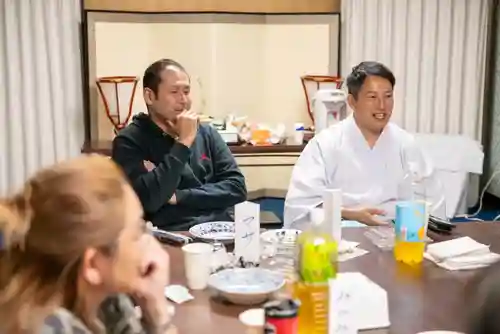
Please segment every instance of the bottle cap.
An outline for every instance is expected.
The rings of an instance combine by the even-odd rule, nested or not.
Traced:
[[[295,131],[304,131],[305,129],[304,124],[302,123],[295,123],[294,126]]]

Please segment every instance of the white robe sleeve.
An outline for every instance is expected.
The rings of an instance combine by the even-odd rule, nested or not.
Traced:
[[[318,141],[314,137],[307,145],[298,159],[294,167],[285,202],[284,215],[284,227],[301,229],[302,225],[307,221],[308,215],[312,209],[322,204],[324,191],[327,187],[326,169],[324,156]]]
[[[406,146],[404,154],[407,167],[409,171],[417,182],[414,190],[414,195],[416,199],[423,199],[430,203],[430,214],[443,219],[446,219],[446,206],[444,194],[444,189],[441,182],[437,177],[433,164],[429,157],[427,157],[421,148],[413,141],[410,145]]]

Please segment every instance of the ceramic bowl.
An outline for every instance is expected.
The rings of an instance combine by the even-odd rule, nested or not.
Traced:
[[[215,291],[217,295],[232,303],[240,305],[253,305],[262,303],[269,299],[272,295],[283,287],[285,283],[285,278],[281,273],[259,268],[234,268],[222,270],[210,276],[208,286]]]
[[[260,237],[263,242],[270,243],[278,242],[289,243],[295,243],[296,240],[298,236],[302,231],[294,229],[277,229],[275,230],[269,230],[261,234]]]
[[[221,221],[217,222],[210,222],[198,224],[194,226],[189,229],[189,233],[194,237],[203,241],[210,242],[215,242],[230,243],[234,242],[235,234],[235,226],[234,222],[226,222]]]

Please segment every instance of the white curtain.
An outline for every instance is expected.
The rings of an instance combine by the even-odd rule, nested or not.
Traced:
[[[481,136],[488,16],[491,0],[342,0],[342,27],[343,31],[342,50],[342,75],[346,76],[354,65],[364,60],[375,60],[383,62],[394,71],[396,78],[395,98],[396,102],[393,119],[404,128],[412,132],[451,134],[460,134],[479,140]]]
[[[80,19],[80,0],[0,0],[0,195],[4,195],[20,187],[27,178],[40,168],[79,154],[84,137],[84,124],[83,117],[81,59],[79,27]]]

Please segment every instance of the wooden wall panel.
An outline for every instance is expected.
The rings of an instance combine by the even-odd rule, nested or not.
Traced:
[[[118,11],[133,12],[231,12],[254,13],[323,13],[340,12],[341,0],[180,0],[84,0],[84,9],[89,10]]]

